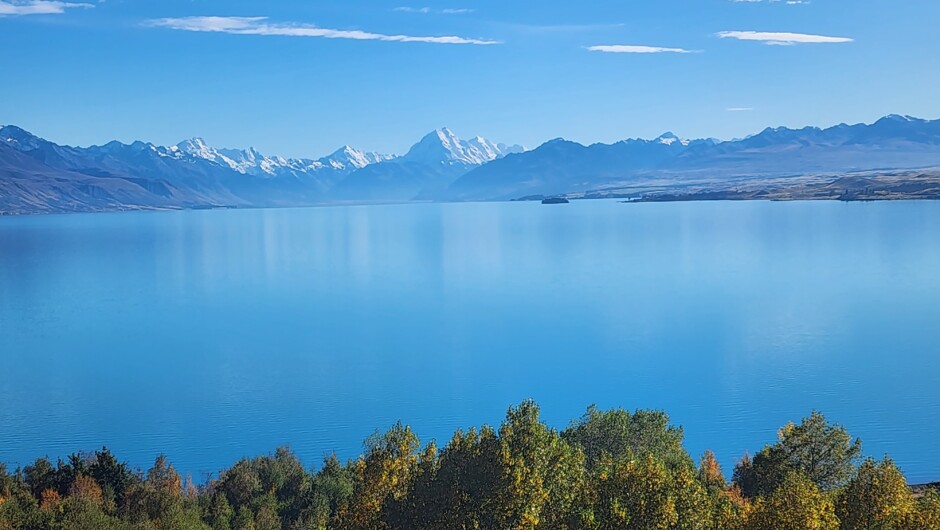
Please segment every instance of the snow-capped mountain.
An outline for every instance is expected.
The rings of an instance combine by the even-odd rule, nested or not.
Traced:
[[[871,124],[839,125],[827,128],[809,127],[798,129],[783,127],[770,128],[744,139],[721,142],[713,139],[685,140],[672,133],[666,133],[653,140],[632,139],[610,144],[583,145],[562,140],[549,141],[538,148],[516,156],[499,159],[468,172],[435,198],[439,200],[506,199],[532,195],[546,195],[593,190],[629,182],[651,181],[680,183],[692,179],[728,179],[775,178],[832,172],[843,172],[879,169],[907,169],[940,165],[940,120],[931,121],[905,116],[890,115]]]
[[[512,153],[524,152],[521,146],[508,146],[504,144],[496,144],[482,137],[478,136],[466,141],[462,140],[448,128],[441,128],[427,134],[402,157],[401,161],[433,165],[437,164],[452,165],[478,166]]]
[[[518,145],[510,146],[495,143],[478,136],[465,142],[449,129],[443,128],[429,133],[411,147],[405,155],[366,166],[352,173],[337,186],[330,195],[335,199],[347,201],[363,200],[378,201],[424,199],[439,194],[456,179],[475,168],[510,154],[523,152],[524,148]]]
[[[167,149],[174,153],[180,153],[219,164],[243,174],[261,177],[276,177],[282,175],[291,175],[297,177],[314,175],[321,177],[330,173],[344,176],[356,170],[372,164],[395,158],[395,156],[357,150],[349,146],[344,146],[331,154],[316,160],[310,159],[290,159],[277,156],[266,156],[252,147],[244,150],[230,149],[217,149],[209,146],[200,138],[192,138]]]
[[[552,140],[529,152],[479,137],[463,140],[447,128],[431,131],[400,157],[364,152],[347,146],[319,159],[294,159],[262,154],[254,149],[219,149],[198,138],[165,147],[139,141],[128,144],[114,141],[100,146],[74,147],[55,144],[14,126],[0,127],[0,214],[137,209],[310,205],[338,201],[358,202],[375,201],[502,199],[606,189],[626,183],[663,186],[728,179],[757,179],[889,169],[894,170],[940,166],[940,120],[931,121],[893,114],[870,124],[842,124],[827,128],[770,128],[743,139],[721,142],[713,139],[687,140],[669,132],[654,139],[629,139],[611,144],[583,145],[562,139]]]
[[[353,171],[357,169],[361,169],[369,165],[394,159],[398,156],[371,152],[367,152],[355,149],[347,145],[329,155],[320,159],[319,162],[339,170],[344,170]]]

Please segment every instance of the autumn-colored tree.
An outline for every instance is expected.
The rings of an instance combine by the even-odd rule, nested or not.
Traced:
[[[767,497],[758,499],[754,506],[754,511],[749,521],[751,530],[839,530],[839,523],[832,500],[826,493],[820,490],[812,480],[798,472],[790,472],[781,482],[774,492]]]
[[[597,530],[629,529],[634,530],[662,530],[672,528],[679,522],[673,481],[667,466],[651,455],[638,460],[623,457],[616,459],[605,453],[595,465],[590,481],[590,489],[588,504],[583,514],[585,527]]]
[[[713,494],[713,530],[743,530],[748,528],[750,519],[753,509],[751,502],[742,494],[738,486],[734,485],[730,488]]]
[[[47,511],[55,509],[60,503],[62,499],[58,491],[52,488],[48,488],[42,492],[41,497],[40,508]]]
[[[182,509],[183,500],[182,491],[182,480],[179,474],[172,466],[164,455],[160,454],[142,482],[131,486],[125,493],[124,511],[129,519],[137,524],[152,521],[156,527],[165,526],[168,521],[177,517]]]
[[[708,491],[699,479],[693,468],[683,466],[673,472],[673,485],[677,518],[677,522],[673,529],[678,530],[709,530],[713,524],[713,504]]]
[[[879,463],[869,458],[860,467],[857,474],[840,494],[836,507],[836,512],[842,524],[842,530],[901,530],[915,511],[915,501],[905,478],[893,461],[886,457]]]
[[[103,502],[103,493],[100,487],[96,481],[87,475],[79,475],[73,480],[69,494],[73,498],[80,499],[95,505],[101,506]]]
[[[573,518],[574,501],[580,489],[583,453],[571,449],[558,433],[540,421],[540,410],[534,401],[528,400],[509,410],[499,430],[500,453],[504,476],[498,496],[503,517],[499,527],[516,530],[532,530],[542,525],[565,528]]]
[[[701,459],[698,470],[698,481],[710,492],[717,492],[726,489],[726,480],[721,467],[714,453],[710,450],[706,450]]]
[[[438,522],[440,515],[440,498],[434,494],[434,489],[439,462],[439,457],[436,443],[432,440],[421,452],[418,459],[418,464],[408,493],[401,497],[387,497],[382,510],[383,526],[387,528],[406,528],[414,530],[429,528],[438,528]]]
[[[904,530],[940,530],[940,491],[933,489],[929,489],[918,501],[915,511],[908,518],[904,526]]]
[[[384,527],[381,512],[388,499],[397,501],[403,499],[410,489],[418,467],[420,442],[411,429],[400,422],[383,435],[376,435],[366,441],[366,454],[354,463],[353,469],[355,474],[355,487],[353,495],[339,510],[337,516],[337,527],[344,530],[377,530]]]

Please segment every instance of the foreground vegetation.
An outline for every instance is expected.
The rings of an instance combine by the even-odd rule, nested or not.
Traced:
[[[422,447],[411,429],[400,424],[367,440],[364,455],[344,464],[330,456],[317,471],[308,471],[288,449],[278,449],[274,454],[240,462],[199,488],[186,480],[161,455],[147,473],[135,472],[106,449],[87,455],[74,455],[55,464],[44,458],[12,472],[0,464],[0,530],[26,529],[167,530],[433,529],[748,530],[940,530],[940,495],[932,491],[915,499],[903,476],[891,460],[862,459],[861,443],[818,413],[781,429],[778,441],[736,464],[730,484],[712,453],[706,452],[696,464],[683,448],[683,429],[671,426],[666,415],[656,411],[590,410],[561,433],[542,424],[536,404],[525,402],[510,410],[498,429],[487,427],[456,433],[442,451],[432,442]]]

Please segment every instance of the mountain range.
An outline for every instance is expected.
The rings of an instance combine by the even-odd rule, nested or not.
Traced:
[[[646,183],[668,186],[694,182],[770,179],[826,174],[842,174],[884,169],[904,169],[940,166],[940,122],[891,114],[871,124],[839,125],[828,128],[770,128],[741,140],[722,141],[711,139],[685,140],[669,132],[653,140],[631,139],[611,144],[583,145],[562,139],[552,140],[528,152],[518,145],[499,144],[480,137],[462,140],[447,128],[432,131],[401,156],[366,152],[346,146],[320,159],[294,159],[263,155],[259,151],[213,148],[197,137],[172,146],[158,146],[140,141],[129,144],[113,142],[100,146],[73,147],[54,144],[13,125],[0,128],[0,214],[149,209],[291,206],[336,203],[427,201],[496,200],[599,191]]]

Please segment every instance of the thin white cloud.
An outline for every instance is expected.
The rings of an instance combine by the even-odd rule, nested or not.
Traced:
[[[586,48],[591,51],[610,53],[652,54],[661,53],[677,53],[681,54],[694,53],[693,51],[680,48],[657,47],[653,46],[635,45],[597,45]]]
[[[63,14],[67,9],[74,8],[93,8],[94,5],[86,3],[75,3],[47,0],[0,0],[0,17],[9,16],[37,15],[48,14]]]
[[[762,42],[763,44],[773,45],[818,44],[833,43],[847,43],[855,41],[851,38],[786,32],[733,31],[724,31],[717,34],[720,38],[731,38],[741,40]]]
[[[157,19],[149,21],[147,25],[177,30],[197,32],[212,32],[243,35],[281,36],[383,41],[392,42],[411,42],[422,43],[488,45],[500,44],[500,41],[452,36],[424,36],[394,35],[375,33],[358,30],[343,30],[324,28],[309,25],[299,24],[269,23],[267,17],[233,17],[196,16],[190,17]]]
[[[726,109],[726,111],[731,112],[749,112],[754,110],[753,108],[749,107],[730,107]]]
[[[463,8],[451,8],[439,9],[427,7],[411,7],[403,6],[394,8],[394,11],[407,13],[426,14],[434,14],[453,15],[470,14],[475,12],[475,9]]]

